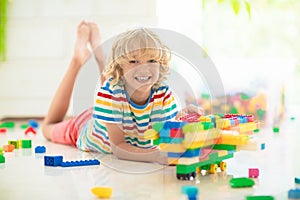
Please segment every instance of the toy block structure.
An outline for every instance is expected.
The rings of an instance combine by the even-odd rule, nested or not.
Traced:
[[[44,156],[44,165],[47,166],[53,166],[53,167],[57,166],[66,167],[83,166],[96,165],[100,165],[100,164],[99,160],[95,159],[91,160],[87,160],[73,161],[69,161],[63,162],[63,156]]]
[[[201,116],[193,114],[184,117],[180,119],[182,121],[168,121],[164,123],[159,122],[152,125],[152,129],[148,130],[144,133],[144,137],[152,140],[153,145],[157,145],[162,153],[166,153],[168,157],[168,161],[170,165],[176,165],[177,179],[188,180],[195,178],[197,171],[206,170],[212,173],[217,173],[218,167],[223,171],[226,170],[226,164],[225,160],[233,157],[234,153],[240,150],[257,150],[264,149],[264,144],[253,137],[254,131],[258,129],[258,122],[255,122],[252,115],[229,114],[221,115],[215,115]]]

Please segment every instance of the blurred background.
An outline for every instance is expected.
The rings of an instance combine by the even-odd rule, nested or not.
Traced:
[[[47,112],[52,97],[67,67],[72,54],[77,24],[83,19],[95,21],[99,24],[104,41],[130,28],[142,26],[168,29],[183,34],[201,46],[206,52],[199,52],[199,57],[209,57],[214,63],[219,72],[223,82],[227,101],[227,105],[218,105],[217,100],[210,99],[210,95],[206,88],[198,85],[198,81],[191,76],[191,81],[196,93],[189,98],[189,94],[186,95],[186,102],[199,104],[211,112],[214,105],[218,107],[214,112],[253,113],[261,120],[266,122],[275,117],[282,119],[287,111],[291,111],[292,116],[300,106],[300,100],[297,96],[300,92],[299,84],[300,70],[300,42],[298,38],[300,33],[300,2],[296,0],[191,0],[187,1],[173,0],[113,0],[109,1],[105,0],[0,0],[0,118],[37,117],[43,117]],[[175,56],[172,62],[172,67],[179,73],[184,73],[187,79],[191,73],[184,65],[189,65]],[[73,114],[71,109],[68,114]]]

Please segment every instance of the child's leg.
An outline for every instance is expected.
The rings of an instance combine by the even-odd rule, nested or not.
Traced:
[[[90,57],[91,54],[88,49],[87,46],[89,39],[90,33],[90,29],[87,23],[83,21],[78,25],[77,30],[77,37],[73,57],[71,62],[66,73],[63,78],[58,88],[52,101],[47,115],[44,120],[43,125],[43,134],[48,140],[52,140],[52,135],[51,137],[53,127],[57,124],[63,121],[67,111],[68,110],[71,97],[75,81],[80,69],[86,62]]]
[[[90,40],[89,40],[95,57],[98,65],[100,76],[101,76],[103,72],[105,67],[104,64],[105,56],[104,58],[103,51],[101,45],[101,37],[99,29],[97,24],[93,22],[89,22],[89,24],[91,32],[90,36]]]

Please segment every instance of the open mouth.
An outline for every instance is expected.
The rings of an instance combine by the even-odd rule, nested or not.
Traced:
[[[139,82],[143,83],[146,82],[151,79],[151,76],[136,76],[135,79],[136,80]]]

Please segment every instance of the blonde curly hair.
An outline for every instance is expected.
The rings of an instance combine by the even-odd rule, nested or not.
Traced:
[[[139,28],[137,29],[131,30],[123,33],[118,36],[112,47],[111,53],[106,62],[106,67],[103,73],[104,77],[107,79],[113,78],[112,79],[111,85],[118,84],[125,84],[122,78],[123,72],[121,66],[130,60],[137,59],[149,58],[149,56],[160,63],[160,72],[158,81],[153,85],[153,89],[159,87],[164,80],[166,80],[166,76],[169,72],[169,63],[171,59],[171,54],[169,48],[162,43],[158,36],[151,31],[145,28]],[[133,58],[132,53],[138,51],[138,56]]]

